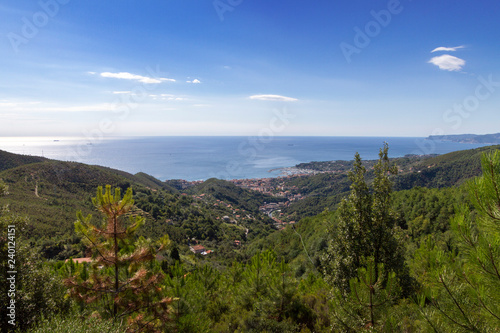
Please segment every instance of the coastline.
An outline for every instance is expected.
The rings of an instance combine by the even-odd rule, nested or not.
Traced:
[[[449,142],[443,143],[426,143],[425,138],[337,137],[275,137],[267,143],[253,142],[247,137],[147,137],[106,140],[90,145],[82,145],[77,141],[67,141],[61,137],[29,145],[27,138],[24,143],[0,141],[0,149],[13,153],[32,156],[43,156],[53,160],[78,162],[90,165],[98,165],[124,171],[132,174],[145,173],[162,181],[183,179],[187,181],[197,181],[215,178],[227,180],[236,179],[256,179],[318,174],[329,169],[300,167],[301,164],[325,163],[313,161],[351,161],[357,151],[365,162],[377,159],[379,150],[384,141],[390,142],[389,156],[394,157],[402,157],[409,154],[423,155],[430,154],[440,154],[485,146],[485,144],[465,144]]]
[[[277,177],[298,176],[304,176],[315,175],[320,173],[324,173],[324,171],[320,171],[309,169],[300,168],[296,166],[291,166],[293,167],[285,167],[275,168],[268,171],[269,172],[275,172],[279,171],[280,173],[281,174]]]

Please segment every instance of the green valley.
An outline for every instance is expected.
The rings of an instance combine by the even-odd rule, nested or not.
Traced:
[[[498,232],[498,186],[500,182],[500,145],[439,155],[388,158],[386,149],[381,151],[379,160],[365,161],[357,155],[354,161],[313,162],[295,166],[315,173],[266,179],[229,181],[216,179],[194,182],[178,180],[162,181],[144,173],[132,174],[110,168],[17,155],[0,151],[0,205],[2,274],[6,274],[8,236],[5,230],[15,227],[18,247],[15,263],[19,268],[19,306],[25,307],[30,298],[38,301],[30,308],[20,312],[28,319],[21,321],[20,330],[36,332],[57,331],[58,327],[90,325],[120,332],[138,330],[154,332],[354,332],[367,330],[377,332],[493,332],[497,329],[500,304],[498,269],[500,236]],[[98,299],[104,285],[112,286],[116,296]],[[29,284],[30,277],[51,283]],[[84,257],[89,263],[66,260]],[[127,299],[131,313],[121,299]],[[9,327],[2,317],[2,329]],[[155,304],[156,310],[148,308],[147,304]],[[43,300],[52,305],[44,309]]]

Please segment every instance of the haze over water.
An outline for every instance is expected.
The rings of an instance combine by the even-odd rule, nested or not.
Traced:
[[[427,140],[423,138],[397,137],[278,137],[269,138],[249,137],[150,137],[118,138],[90,141],[78,138],[53,138],[0,138],[0,149],[19,154],[41,156],[58,160],[69,160],[94,165],[106,166],[133,173],[144,172],[162,180],[172,179],[203,180],[214,177],[222,179],[262,178],[280,176],[280,171],[276,168],[292,167],[300,163],[315,161],[352,160],[355,153],[359,152],[362,158],[366,160],[378,158],[378,151],[386,140],[389,144],[389,157],[401,157],[407,154],[441,154],[459,150],[478,148],[482,144],[466,144]]]

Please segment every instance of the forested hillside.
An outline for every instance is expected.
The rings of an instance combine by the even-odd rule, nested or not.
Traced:
[[[479,175],[481,171],[480,158],[481,154],[498,149],[500,146],[489,146],[475,149],[459,151],[437,156],[413,156],[391,159],[398,167],[398,175],[393,178],[393,186],[396,191],[410,189],[417,187],[440,188],[460,185],[466,180]],[[286,213],[298,219],[308,216],[314,216],[326,209],[334,210],[343,196],[349,189],[349,181],[347,173],[353,162],[340,161],[336,162],[316,162],[298,165],[304,169],[315,168],[327,172],[315,176],[293,178],[287,182],[300,188],[303,193],[307,194],[306,198],[291,205],[285,209]],[[376,161],[362,161],[367,168],[367,178],[369,182],[373,179],[372,168]]]
[[[8,197],[0,198],[0,205],[9,204],[11,212],[26,215],[30,220],[24,235],[36,245],[41,247],[42,255],[48,258],[66,259],[72,256],[84,255],[79,240],[74,233],[74,224],[76,211],[81,210],[86,214],[94,213],[91,200],[98,186],[108,184],[125,190],[129,187],[133,187],[138,213],[146,218],[147,224],[141,231],[142,235],[155,238],[167,232],[178,243],[186,248],[192,238],[198,241],[208,241],[213,249],[221,247],[224,243],[226,248],[236,240],[242,241],[267,234],[273,230],[272,221],[266,216],[259,213],[259,205],[276,199],[261,194],[257,194],[239,188],[228,182],[213,179],[190,190],[189,194],[181,193],[170,185],[144,173],[133,175],[119,170],[70,162],[64,162],[25,157],[13,154],[4,153],[2,165],[11,165],[0,173],[0,177],[10,188]]]
[[[133,175],[112,169],[75,163],[28,159],[3,153],[5,169],[0,172],[0,240],[2,277],[6,274],[9,230],[15,228],[18,246],[15,259],[19,276],[17,290],[19,311],[18,320],[21,331],[43,332],[94,331],[133,332],[361,332],[496,332],[500,326],[500,279],[497,273],[500,262],[499,208],[500,150],[494,146],[423,158],[388,159],[388,147],[381,148],[379,160],[366,162],[357,154],[346,170],[322,173],[318,175],[286,178],[290,187],[306,197],[271,213],[263,213],[262,206],[271,202],[280,203],[284,198],[245,189],[230,182],[215,179],[187,185],[181,181],[162,182],[146,174]],[[64,262],[68,257],[88,257],[89,263]],[[293,222],[276,229],[277,217]],[[2,285],[0,301],[7,301],[7,286]],[[0,322],[2,330],[9,328],[5,317]]]
[[[45,158],[41,157],[21,155],[11,153],[0,150],[0,172],[8,169],[13,168],[27,164],[34,163],[42,162],[46,160]]]

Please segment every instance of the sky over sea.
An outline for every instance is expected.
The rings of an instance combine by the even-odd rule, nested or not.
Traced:
[[[282,136],[417,136],[469,133],[482,134],[500,132],[500,1],[405,0],[397,1],[350,0],[284,1],[262,0],[84,0],[3,1],[0,6],[0,136],[63,136],[100,138],[106,136],[217,136],[234,135],[267,137]]]

